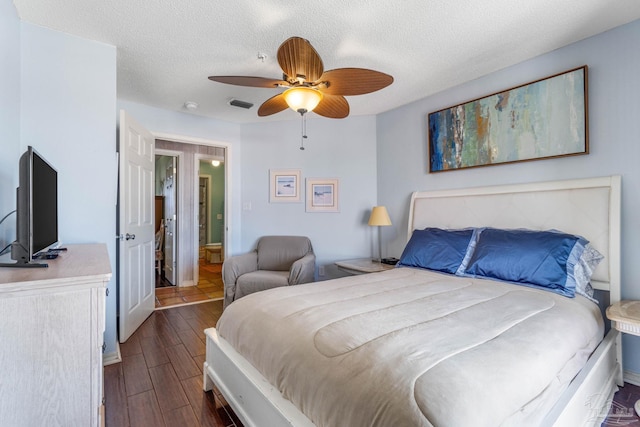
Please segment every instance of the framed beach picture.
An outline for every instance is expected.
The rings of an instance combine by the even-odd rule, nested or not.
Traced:
[[[270,197],[269,201],[272,203],[287,202],[301,202],[301,187],[300,189],[301,171],[298,169],[287,169],[285,170],[270,170]]]
[[[428,114],[429,173],[525,161],[588,154],[587,65],[571,70]]]
[[[339,179],[306,179],[306,212],[339,212],[339,206],[338,202],[339,198]]]

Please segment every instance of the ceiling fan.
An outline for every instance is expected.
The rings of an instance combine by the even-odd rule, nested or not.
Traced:
[[[286,88],[285,91],[270,98],[261,105],[258,111],[258,116],[268,116],[282,111],[289,107],[302,115],[311,111],[328,118],[346,118],[349,114],[349,105],[344,96],[367,94],[381,89],[393,83],[393,77],[381,72],[360,68],[342,68],[325,71],[322,60],[311,44],[305,39],[298,37],[291,37],[281,44],[277,52],[277,60],[283,71],[283,80],[246,76],[210,76],[209,80],[234,85],[264,88]]]

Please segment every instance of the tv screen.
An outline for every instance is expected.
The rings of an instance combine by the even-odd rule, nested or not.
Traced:
[[[57,173],[37,152],[33,151],[32,164],[32,183],[31,187],[32,191],[31,199],[32,203],[32,255],[57,242],[58,238],[57,203]]]
[[[16,224],[16,239],[11,248],[11,258],[18,263],[2,266],[28,267],[48,266],[44,263],[32,263],[35,254],[58,242],[58,206],[57,171],[40,155],[30,145],[27,151],[21,156],[19,166],[19,185],[17,189]]]

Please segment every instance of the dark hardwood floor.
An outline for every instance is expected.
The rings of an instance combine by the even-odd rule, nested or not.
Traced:
[[[106,427],[183,427],[196,426],[219,427],[242,427],[241,423],[218,391],[203,393],[203,365],[205,358],[205,338],[203,330],[215,325],[222,312],[222,300],[178,307],[155,311],[125,344],[121,344],[122,363],[105,366],[104,377],[106,419]],[[609,415],[602,426],[607,427],[619,426],[640,427],[640,419],[633,411],[633,403],[640,398],[640,387],[628,383],[616,393]]]
[[[222,300],[155,311],[125,344],[121,344],[122,362],[105,367],[104,376],[106,427],[173,427],[177,426],[238,427],[242,425],[219,392],[203,392],[203,365],[205,358],[205,338],[203,330],[215,325],[222,311]]]

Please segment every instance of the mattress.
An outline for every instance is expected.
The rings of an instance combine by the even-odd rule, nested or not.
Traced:
[[[584,365],[604,335],[603,321],[597,305],[582,297],[568,298],[545,291],[493,281],[457,277],[413,268],[398,268],[388,271],[290,287],[278,288],[245,296],[227,307],[216,326],[217,331],[273,385],[317,426],[455,426],[538,425],[558,397]]]

